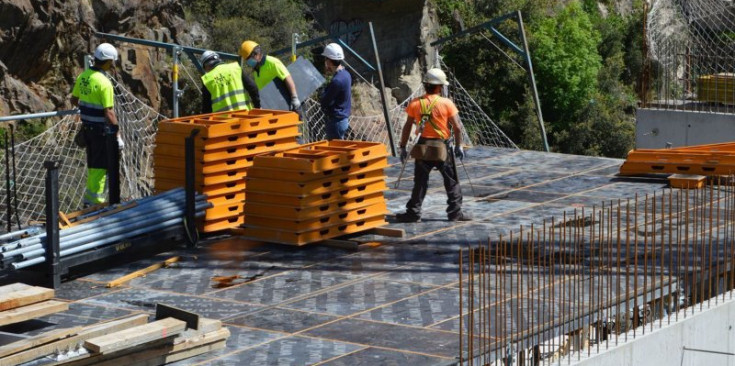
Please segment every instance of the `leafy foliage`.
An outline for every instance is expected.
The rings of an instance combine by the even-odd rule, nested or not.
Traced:
[[[444,36],[459,31],[461,22],[468,28],[512,11],[521,10],[527,35],[549,141],[553,150],[569,153],[623,157],[633,145],[634,133],[635,90],[643,63],[642,46],[642,1],[634,0],[633,12],[628,15],[601,14],[600,4],[613,6],[612,1],[578,0],[502,0],[490,2],[450,0],[434,0]],[[520,65],[524,61],[486,32],[486,38],[478,35],[456,39],[443,46],[442,53],[445,61],[476,100],[514,142],[523,148],[540,149],[542,145],[533,101],[526,72]],[[507,35],[515,35],[517,31],[514,22],[503,22],[497,29]],[[511,37],[517,44],[520,39]]]

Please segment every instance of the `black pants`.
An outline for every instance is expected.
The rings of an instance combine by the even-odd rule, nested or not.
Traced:
[[[433,161],[415,160],[414,183],[411,197],[406,206],[407,210],[406,213],[417,217],[421,217],[421,207],[427,191],[428,186],[429,174],[433,168],[437,168],[442,175],[447,196],[447,207],[446,211],[449,219],[455,218],[461,214],[462,196],[461,189],[457,178],[454,173],[451,161]]]
[[[105,123],[84,123],[83,125],[84,137],[86,145],[87,168],[104,169],[108,169],[107,142],[107,133]]]

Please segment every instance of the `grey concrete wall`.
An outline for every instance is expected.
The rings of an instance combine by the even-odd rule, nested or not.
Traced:
[[[632,332],[628,334],[629,342],[614,347],[614,341],[610,342],[611,349],[594,356],[595,348],[591,357],[586,357],[587,351],[584,351],[583,359],[575,364],[581,365],[608,366],[635,365],[675,365],[688,366],[711,365],[735,365],[735,356],[713,353],[704,351],[712,351],[730,353],[735,353],[735,300],[729,300],[723,304],[720,298],[720,304],[715,307],[715,301],[711,300],[711,307],[706,307],[701,313],[696,305],[697,311],[693,316],[690,309],[685,319],[683,313],[679,313],[679,321],[675,322],[672,314],[672,323],[668,326],[665,318],[662,327],[658,328],[657,320],[651,333],[649,324],[645,335],[641,335],[641,329],[638,330],[634,341]],[[621,335],[618,339],[622,343],[625,336]],[[577,359],[575,354],[572,359]]]
[[[735,141],[735,115],[731,114],[645,109],[638,109],[636,120],[636,148],[665,148],[667,143],[671,143],[671,147],[676,147]]]

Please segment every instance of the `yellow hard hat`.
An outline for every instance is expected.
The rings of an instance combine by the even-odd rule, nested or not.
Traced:
[[[257,43],[251,40],[247,40],[242,43],[240,48],[239,53],[242,58],[247,59],[251,54],[255,48],[259,46]]]

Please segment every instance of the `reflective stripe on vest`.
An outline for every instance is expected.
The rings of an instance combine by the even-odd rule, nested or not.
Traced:
[[[87,69],[80,76],[80,84],[79,105],[80,115],[82,122],[93,123],[102,123],[106,122],[103,101],[105,97],[104,90],[112,87],[111,83],[105,74],[101,71],[93,69]]]
[[[209,72],[202,76],[202,81],[205,86],[211,95],[212,111],[217,112],[243,109],[248,110],[252,108],[251,103],[242,83],[242,70],[237,63],[219,64]]]

